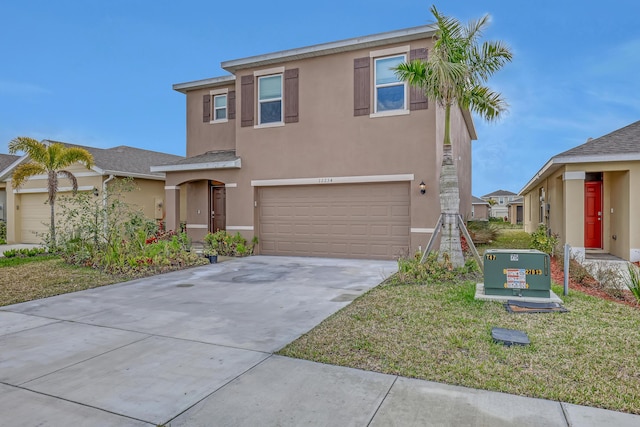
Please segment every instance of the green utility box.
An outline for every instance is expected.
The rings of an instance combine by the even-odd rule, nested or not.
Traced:
[[[485,251],[484,258],[484,287],[486,295],[513,296],[550,298],[551,286],[550,259],[549,255],[537,250],[518,250],[494,249]]]

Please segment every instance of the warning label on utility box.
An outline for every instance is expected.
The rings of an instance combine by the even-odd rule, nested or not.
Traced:
[[[505,284],[505,288],[512,289],[527,289],[528,287],[526,282],[526,278],[525,269],[506,269],[506,277],[507,281]]]

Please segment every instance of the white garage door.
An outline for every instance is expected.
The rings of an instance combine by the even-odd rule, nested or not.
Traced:
[[[50,213],[50,207],[47,201],[47,193],[37,193],[33,194],[20,194],[19,214],[21,218],[21,243],[42,243],[44,234],[48,232]]]
[[[258,190],[259,210],[259,232],[261,253],[271,255],[313,256],[328,257],[378,259],[392,259],[407,253],[409,246],[410,216],[410,205],[409,182],[393,183],[265,187]]]

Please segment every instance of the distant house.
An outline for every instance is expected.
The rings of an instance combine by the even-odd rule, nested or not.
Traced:
[[[0,220],[7,221],[6,211],[7,207],[6,186],[6,182],[0,180]],[[13,163],[20,159],[20,156],[16,156],[7,154],[0,154],[0,177],[4,175],[6,170],[7,170],[11,167]]]
[[[140,190],[126,195],[126,201],[142,209],[145,216],[151,219],[163,220],[165,215],[164,201],[165,187],[165,173],[150,172],[150,166],[178,161],[183,157],[174,155],[124,146],[105,149],[62,143],[68,146],[77,146],[85,149],[93,155],[95,164],[90,171],[80,164],[67,168],[78,178],[78,191],[94,191],[98,198],[108,190],[112,178],[132,177]],[[28,159],[27,155],[20,157],[14,157],[14,161],[7,168],[1,169],[0,182],[5,191],[6,202],[7,242],[12,243],[42,243],[42,235],[48,231],[50,212],[47,202],[47,175],[38,175],[30,178],[18,189],[11,188],[11,180],[13,169]],[[60,182],[59,194],[69,193],[71,189],[70,183],[64,177]],[[46,143],[55,141],[42,141]]]
[[[504,190],[498,190],[480,197],[481,199],[486,201],[491,204],[490,217],[499,218],[504,218],[508,217],[508,203],[514,200],[517,196],[517,194],[510,191]]]
[[[519,192],[524,198],[524,220],[525,230],[531,232],[541,223],[559,235],[562,243],[569,243],[575,256],[583,260],[587,251],[599,251],[609,253],[629,261],[640,261],[640,120],[601,137],[589,140],[581,145],[552,157]]]
[[[518,224],[523,224],[523,197],[517,197],[511,201],[507,204],[508,212],[508,219],[510,223],[515,225]]]
[[[472,195],[472,202],[471,219],[475,220],[488,221],[490,214],[490,204],[486,201]]]
[[[423,91],[397,79],[392,68],[405,61],[427,58],[434,44],[435,26],[428,25],[227,61],[220,66],[230,74],[207,79],[176,84],[172,87],[186,97],[186,159],[151,170],[166,173],[167,220],[170,228],[176,221],[181,197],[186,193],[187,231],[194,240],[201,240],[208,231],[225,230],[259,240],[258,251],[266,255],[283,255],[391,259],[426,246],[440,215],[439,174],[443,151],[442,107],[425,98]],[[458,173],[460,193],[460,214],[468,218],[471,211],[471,141],[477,138],[469,111],[453,108],[451,117],[453,153]]]

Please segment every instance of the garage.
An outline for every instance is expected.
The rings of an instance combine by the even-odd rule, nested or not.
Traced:
[[[46,193],[25,193],[20,195],[19,210],[21,221],[21,242],[37,244],[42,243],[44,234],[48,233],[48,227],[50,215],[50,206],[46,202],[48,197]]]
[[[408,182],[347,184],[259,187],[258,192],[260,253],[267,255],[280,255],[375,259],[393,259],[408,253],[410,234],[410,191]]]

